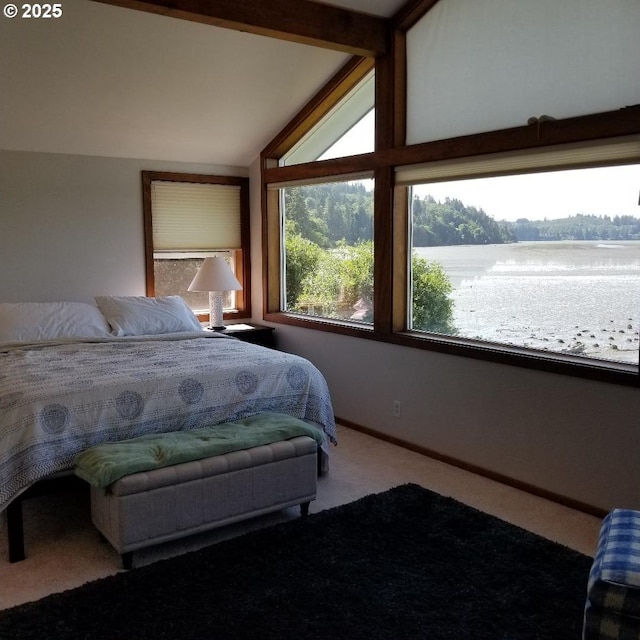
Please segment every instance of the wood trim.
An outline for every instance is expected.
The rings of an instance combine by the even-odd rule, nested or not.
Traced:
[[[235,270],[236,276],[243,286],[241,291],[236,292],[236,304],[237,312],[231,314],[227,314],[227,319],[236,318],[247,318],[251,317],[251,268],[250,245],[250,185],[249,178],[241,178],[240,202],[241,216],[241,249],[235,252]]]
[[[406,331],[407,327],[409,303],[409,292],[408,288],[409,276],[409,267],[411,251],[409,244],[409,189],[405,187],[395,187],[393,195],[393,262],[391,306],[392,310],[392,332]]]
[[[392,309],[388,302],[392,295],[394,249],[393,244],[393,187],[394,177],[392,167],[379,167],[374,170],[375,183],[374,196],[374,286],[373,315],[375,331],[384,334],[392,332]],[[376,61],[375,108],[375,152],[395,147],[395,90],[395,68],[393,55],[380,56]]]
[[[384,167],[387,163],[382,161],[378,154],[368,153],[295,165],[279,167],[269,167],[264,169],[263,178],[266,185],[302,181],[309,181],[343,175],[360,174]]]
[[[148,176],[149,182],[154,181],[165,181],[186,182],[206,184],[214,184],[238,186],[247,188],[249,179],[245,177],[237,176],[216,175],[204,174],[195,174],[174,172],[142,171],[143,177]]]
[[[505,365],[522,367],[539,370],[560,375],[565,375],[626,386],[640,387],[640,372],[632,365],[628,365],[588,359],[579,356],[541,351],[467,339],[414,332],[398,332],[384,337],[385,341],[397,345],[483,360]]]
[[[236,275],[243,286],[242,290],[236,294],[237,311],[224,314],[224,319],[235,319],[251,317],[251,273],[250,250],[250,183],[247,177],[150,171],[142,171],[143,220],[144,228],[146,296],[155,296],[153,245],[153,233],[151,195],[151,182],[159,181],[188,182],[192,183],[240,186],[240,207],[241,249],[236,252],[235,261]]]
[[[406,46],[406,33],[395,30],[393,38],[393,63],[394,67],[393,82],[393,131],[394,129],[393,147],[400,147],[406,145],[406,123],[407,101],[407,69]]]
[[[266,158],[279,159],[298,142],[352,90],[360,82],[374,69],[375,61],[370,58],[352,57],[307,103],[292,119],[261,153]]]
[[[391,293],[387,303],[390,307],[391,323],[390,332],[404,331],[407,327],[409,296],[408,285],[409,279],[409,259],[411,251],[409,244],[409,189],[398,189],[394,187],[394,171],[392,167],[389,187],[391,226],[391,244],[392,258],[390,280]],[[403,147],[406,143],[407,65],[406,48],[406,32],[396,29],[393,35],[393,76],[392,80],[393,96],[393,148]],[[409,7],[409,2],[404,8]]]
[[[389,21],[378,17],[308,0],[218,0],[206,2],[199,0],[93,0],[102,3],[244,32],[364,56],[375,56],[387,52],[387,32]]]
[[[151,194],[151,183],[153,179],[150,172],[142,171],[143,218],[144,230],[145,256],[145,267],[146,295],[151,297],[155,296],[154,266],[153,259],[153,232],[152,217]]]
[[[522,367],[560,375],[566,375],[606,383],[632,387],[640,387],[640,373],[634,366],[586,359],[571,355],[542,352],[466,339],[408,332],[382,333],[360,324],[288,313],[273,309],[265,315],[264,319],[271,322],[366,339],[412,348],[483,360],[509,366]]]
[[[375,430],[336,416],[336,422],[346,427],[378,439],[450,465],[514,488],[598,518],[604,518],[608,512],[607,510],[539,487],[535,485],[512,478],[506,475],[491,471],[478,465],[468,463],[448,455],[442,454],[436,451]]]
[[[267,246],[263,248],[263,272],[265,280],[263,284],[263,311],[266,318],[269,313],[279,313],[281,304],[281,257],[282,253],[280,228],[280,200],[278,191],[263,191],[263,207],[265,228],[263,234]]]
[[[374,334],[373,326],[347,321],[341,321],[324,318],[318,318],[308,317],[301,314],[289,313],[276,310],[265,313],[264,320],[276,323],[321,331],[334,333],[353,337],[374,339],[382,341],[384,339]]]
[[[269,272],[270,255],[269,252],[275,250],[270,247],[271,239],[271,235],[273,228],[269,221],[269,204],[268,197],[269,193],[266,188],[264,181],[264,167],[268,165],[270,161],[261,156],[260,168],[260,172],[261,228],[261,239],[262,293],[262,317],[265,317],[269,310],[269,288],[272,278]]]
[[[522,151],[564,144],[584,142],[640,134],[640,104],[618,110],[546,122],[540,126],[530,125],[407,146],[391,147],[377,152],[284,167],[272,167],[264,170],[264,179],[266,184],[316,179],[344,174],[363,172],[389,166],[403,166],[443,160],[449,160],[510,151]]]
[[[382,156],[376,159],[377,164],[400,166],[442,160],[446,160],[512,151],[522,151],[564,144],[592,141],[636,134],[640,134],[640,105],[634,105],[617,110],[586,115],[505,129],[395,148],[382,152]]]
[[[395,130],[394,124],[395,98],[395,67],[392,55],[378,57],[376,61],[375,71],[375,151],[377,152],[394,147],[396,143],[394,134]]]
[[[390,168],[382,168],[375,171],[374,210],[374,286],[373,316],[375,332],[385,335],[392,332],[392,308],[388,301],[392,296],[393,268],[393,221],[392,208],[393,186],[393,175]]]
[[[392,23],[394,28],[405,33],[421,19],[437,4],[438,0],[409,0],[392,18]]]

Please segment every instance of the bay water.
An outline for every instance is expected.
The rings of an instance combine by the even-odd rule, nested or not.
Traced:
[[[453,286],[454,322],[460,336],[506,344],[580,355],[586,357],[638,364],[640,316],[640,241],[559,241],[555,242],[519,242],[514,244],[419,247],[414,251],[421,257],[442,264]]]

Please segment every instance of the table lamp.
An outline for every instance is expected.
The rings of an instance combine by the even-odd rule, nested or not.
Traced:
[[[209,329],[218,330],[223,330],[223,293],[227,291],[241,290],[242,286],[233,273],[225,260],[219,257],[206,257],[195,277],[189,286],[187,291],[209,291]]]

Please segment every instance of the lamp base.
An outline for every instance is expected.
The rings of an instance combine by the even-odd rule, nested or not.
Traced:
[[[215,291],[209,291],[209,313],[210,317],[209,328],[217,331],[222,330],[225,328],[223,324],[223,292]]]

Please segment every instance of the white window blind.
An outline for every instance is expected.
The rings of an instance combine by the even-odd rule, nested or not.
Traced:
[[[547,114],[558,119],[617,109],[640,102],[640,2],[633,0],[443,0],[435,5],[407,34],[407,145],[524,125],[529,118]]]
[[[398,167],[396,171],[396,185],[401,186],[424,183],[469,178],[474,178],[514,174],[535,171],[545,171],[640,162],[640,136],[630,136],[615,139],[584,143],[578,143],[528,151],[510,152],[444,161]]]
[[[153,239],[154,252],[171,251],[195,251],[228,250],[241,248],[240,186],[229,185],[159,181],[152,181],[151,188]]]

